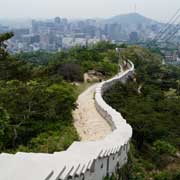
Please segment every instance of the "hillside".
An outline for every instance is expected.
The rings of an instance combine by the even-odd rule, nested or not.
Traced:
[[[180,159],[179,152],[180,148],[179,144],[180,120],[180,90],[179,86],[180,68],[167,65],[162,65],[161,57],[145,49],[133,46],[128,48],[122,52],[123,56],[133,61],[135,65],[136,73],[133,79],[131,79],[125,84],[118,83],[110,90],[106,93],[104,97],[107,103],[120,112],[127,121],[133,128],[133,134],[131,150],[129,157],[130,161],[126,168],[127,171],[124,175],[124,179],[143,180],[176,180],[180,179]]]
[[[0,152],[9,152],[14,153],[18,151],[29,152],[37,152],[52,153],[56,151],[61,151],[67,149],[73,142],[78,140],[79,138],[73,123],[72,113],[77,107],[76,101],[79,94],[85,86],[83,82],[83,74],[89,70],[94,70],[102,74],[106,78],[110,77],[117,73],[118,68],[117,63],[117,54],[114,45],[104,42],[95,45],[91,49],[80,47],[76,47],[64,52],[51,53],[45,52],[23,53],[13,55],[9,55],[6,49],[4,42],[13,36],[12,32],[0,35],[0,94]]]

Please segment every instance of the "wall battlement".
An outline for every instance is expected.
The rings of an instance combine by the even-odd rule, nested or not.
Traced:
[[[123,166],[127,161],[127,154],[129,150],[129,142],[132,136],[132,129],[130,125],[126,123],[126,121],[121,115],[121,114],[108,105],[103,99],[103,94],[114,84],[118,82],[125,82],[129,77],[133,75],[134,71],[134,66],[129,60],[129,68],[125,71],[117,75],[113,78],[107,81],[101,83],[97,88],[95,94],[95,105],[97,110],[100,114],[110,125],[112,129],[112,133],[108,135],[102,140],[82,142],[75,142],[65,151],[60,152],[56,152],[52,154],[34,153],[25,153],[19,152],[14,155],[4,153],[0,154],[0,180],[70,180],[101,180],[108,174],[110,175]]]

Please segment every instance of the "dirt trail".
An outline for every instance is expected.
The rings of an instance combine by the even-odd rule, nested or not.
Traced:
[[[94,95],[95,90],[98,84],[95,84],[90,87],[79,96],[77,101],[78,107],[73,113],[74,123],[74,124],[81,139],[81,141],[89,141],[101,139],[111,132],[111,128],[104,118],[103,119],[99,113],[97,111],[95,106]]]

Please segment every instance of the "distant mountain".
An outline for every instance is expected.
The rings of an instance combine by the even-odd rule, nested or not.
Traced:
[[[156,21],[149,18],[143,16],[137,13],[129,13],[131,14],[127,14],[115,16],[111,18],[104,21],[104,23],[109,24],[137,24],[135,25],[140,24],[160,24],[160,23]]]
[[[157,34],[164,26],[164,24],[152,19],[148,18],[137,13],[129,13],[131,14],[127,14],[115,16],[111,18],[101,21],[105,28],[106,33],[110,40],[111,39],[112,39],[116,41],[132,41],[130,42],[144,41],[155,38]]]

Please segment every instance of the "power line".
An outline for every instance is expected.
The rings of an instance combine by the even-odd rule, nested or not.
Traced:
[[[180,10],[179,8],[176,12],[165,25],[165,27],[166,29],[168,25],[169,26],[170,23],[171,25],[171,21],[176,17]],[[160,34],[163,32],[163,29],[159,31],[161,32],[157,33]]]
[[[176,25],[176,30],[167,37],[165,39],[166,42],[170,40],[174,37],[175,37],[175,36],[180,29],[180,21],[179,24]]]
[[[172,24],[169,24],[169,25],[165,31],[161,34],[160,38],[162,38],[165,34],[166,36],[166,32],[167,32],[173,28],[173,24],[177,23],[176,22],[180,17],[180,15],[178,15],[174,21],[173,20]]]
[[[172,28],[172,24],[175,24],[178,19],[180,18],[180,13],[179,15],[180,9],[180,8],[179,8],[174,15],[173,15],[165,26],[164,29],[163,29],[159,32],[155,38],[156,42],[157,41],[162,38],[162,37],[168,30]]]
[[[158,36],[164,32],[169,26],[171,23],[172,25],[171,21],[173,21],[173,20],[178,14],[180,10],[179,8],[176,12],[165,25],[164,29],[160,30],[160,31],[155,38],[155,39],[159,37]]]
[[[167,35],[163,37],[162,40],[167,41],[173,38],[179,30],[180,26],[180,20],[174,27],[173,29],[166,34]]]

